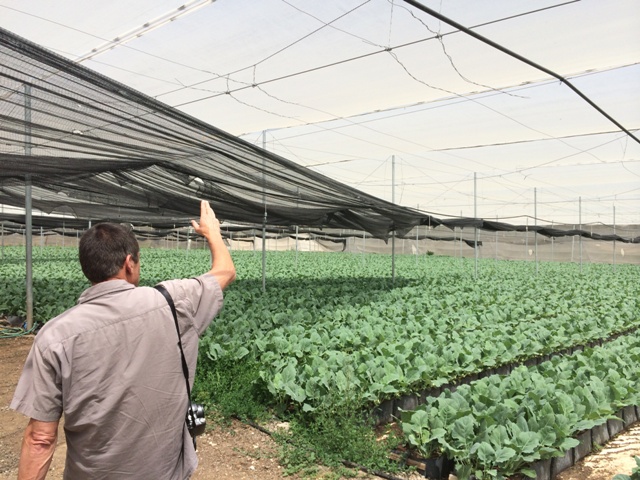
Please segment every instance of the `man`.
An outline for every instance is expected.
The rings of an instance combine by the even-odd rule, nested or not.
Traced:
[[[117,224],[103,223],[91,227],[80,239],[79,256],[83,272],[92,284],[81,296],[77,305],[45,324],[36,337],[10,407],[31,417],[24,434],[18,476],[19,480],[46,478],[56,444],[59,419],[63,413],[67,450],[64,478],[76,480],[92,479],[126,479],[181,480],[189,478],[197,466],[197,457],[184,420],[188,404],[176,329],[168,303],[161,293],[149,287],[137,287],[140,276],[139,246],[131,230]],[[219,223],[208,202],[202,200],[200,222],[191,221],[195,231],[206,238],[212,255],[212,268],[197,278],[162,282],[174,300],[192,384],[197,360],[198,339],[222,307],[223,291],[235,278],[235,267],[221,236]]]

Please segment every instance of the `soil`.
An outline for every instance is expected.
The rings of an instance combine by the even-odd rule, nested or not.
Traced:
[[[192,480],[272,480],[285,478],[283,467],[278,464],[277,446],[270,436],[254,428],[233,420],[229,425],[215,424],[213,428],[198,439],[199,466]],[[33,340],[32,335],[8,339],[0,339],[0,480],[16,479],[22,434],[29,419],[8,408],[23,365]],[[630,473],[635,464],[634,455],[640,456],[640,425],[636,424],[632,428],[611,440],[602,450],[589,456],[573,467],[557,476],[558,480],[610,480],[617,473]],[[66,448],[61,422],[58,445],[47,478],[51,480],[61,480],[64,467]],[[357,478],[381,478],[360,473]],[[403,477],[408,479],[425,478],[414,474]],[[295,475],[285,477],[293,480],[301,478]],[[323,470],[317,478],[322,478]]]

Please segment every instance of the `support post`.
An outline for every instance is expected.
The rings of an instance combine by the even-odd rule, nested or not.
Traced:
[[[528,245],[528,228],[529,218],[527,215],[526,219],[525,234],[525,256],[524,258],[526,262],[528,259],[529,252]]]
[[[474,253],[475,261],[474,274],[474,278],[477,279],[478,275],[478,230],[477,226],[474,226]],[[474,221],[477,221],[477,174],[478,173],[474,172]]]
[[[395,284],[395,238],[396,234],[395,229],[395,225],[392,234],[392,284]],[[395,155],[392,155],[392,203],[396,204],[395,203]]]
[[[551,260],[553,263],[554,259],[554,238],[552,235],[551,240]],[[554,224],[553,220],[550,227],[553,228]]]
[[[535,252],[535,266],[536,276],[538,273],[538,247],[537,224],[537,188],[534,187],[534,226],[536,227],[534,232],[535,246],[534,248]]]
[[[263,293],[266,292],[266,233],[267,211],[265,189],[266,191],[266,184],[265,169],[266,169],[264,156],[263,155],[262,168],[263,198],[264,212],[262,235],[262,289]],[[263,150],[266,150],[266,129],[263,132],[263,145],[262,143]]]
[[[415,259],[417,265],[419,253],[419,225],[416,225],[416,252]],[[417,210],[419,211],[419,203],[417,206]]]
[[[32,183],[31,174],[25,175],[25,204],[26,250],[26,320],[27,331],[33,329],[33,308],[32,245]],[[25,156],[30,156],[32,148],[31,139],[31,85],[25,84]]]
[[[496,229],[495,236],[495,260],[497,263],[498,255],[498,232]],[[496,214],[496,222],[498,222],[498,217]]]
[[[580,271],[582,274],[582,267],[583,263],[582,258],[582,234],[580,233],[579,240],[579,247],[580,267]],[[581,201],[581,197],[579,197],[579,228],[580,232],[582,231],[582,214]]]
[[[613,242],[613,270],[615,273],[616,267],[616,241],[615,237],[616,233],[616,217],[615,204],[613,207],[613,233],[614,237]]]

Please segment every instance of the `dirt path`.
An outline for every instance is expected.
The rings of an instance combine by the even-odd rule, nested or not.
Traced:
[[[274,480],[284,478],[283,469],[277,462],[277,446],[269,436],[239,422],[233,422],[230,427],[218,426],[199,439],[198,454],[200,463],[193,480]],[[0,480],[14,480],[17,476],[17,470],[22,434],[28,419],[8,408],[25,360],[32,343],[32,337],[21,337],[13,339],[0,339]],[[636,424],[630,431],[617,437],[599,452],[588,457],[582,462],[561,474],[558,480],[610,480],[617,473],[629,473],[635,465],[633,455],[640,455],[640,425]],[[62,480],[66,450],[62,429],[48,478],[52,480]],[[285,478],[295,480],[297,476],[290,476]]]

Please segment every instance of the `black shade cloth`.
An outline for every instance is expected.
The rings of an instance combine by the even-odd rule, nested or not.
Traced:
[[[262,223],[266,214],[268,224],[284,225],[328,226],[366,230],[378,238],[387,238],[391,230],[406,230],[422,221],[419,213],[361,192],[248,143],[147,96],[40,47],[0,28],[0,160],[1,202],[8,205],[23,205],[25,175],[30,175],[33,186],[33,208],[49,213],[71,213],[81,219],[123,219],[155,225],[166,219],[184,222],[199,211],[198,199],[208,199],[219,217],[228,221]]]
[[[365,231],[377,238],[387,240],[393,230],[400,238],[417,225],[478,228],[493,231],[534,231],[547,236],[581,235],[590,238],[638,243],[638,238],[627,239],[614,235],[598,235],[583,231],[564,231],[541,227],[528,227],[469,218],[445,220],[382,200],[319,174],[251,144],[0,28],[0,204],[21,208],[25,206],[25,181],[32,183],[32,207],[44,213],[72,215],[78,223],[75,227],[70,219],[34,216],[32,225],[58,231],[63,221],[70,228],[83,229],[91,221],[124,221],[161,230],[187,224],[199,211],[199,199],[209,199],[219,219],[235,223],[288,227],[329,228]],[[25,223],[24,216],[2,213],[1,218],[15,224]]]

